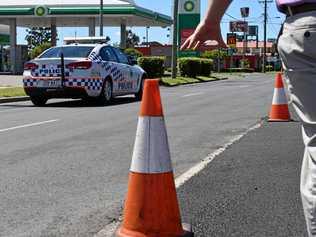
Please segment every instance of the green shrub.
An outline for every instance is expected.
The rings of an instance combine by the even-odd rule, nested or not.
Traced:
[[[213,59],[218,59],[218,56],[221,60],[222,59],[228,56],[228,54],[226,50],[220,50],[214,49],[216,50],[206,51],[201,55],[202,58]]]
[[[50,48],[51,48],[51,43],[46,42],[48,43],[44,43],[40,45],[39,45],[32,49],[29,53],[29,55],[31,59],[35,58],[41,54],[46,50]]]
[[[180,73],[181,76],[194,78],[199,75],[204,76],[210,76],[211,71],[213,63],[213,61],[208,59],[194,58],[180,58],[178,61]]]
[[[139,58],[138,59],[138,65],[146,71],[148,79],[149,78],[161,78],[164,74],[164,68],[165,58],[163,57],[141,57]]]
[[[200,63],[201,63],[200,67],[200,71],[199,75],[209,77],[211,73],[211,71],[213,67],[213,61],[210,59],[200,59]]]
[[[181,76],[194,78],[198,75],[200,74],[201,68],[200,58],[191,58],[187,57],[189,58],[180,58],[178,61],[180,73]]]
[[[125,54],[136,57],[136,59],[143,56],[143,54],[138,50],[134,48],[128,48],[124,50]]]

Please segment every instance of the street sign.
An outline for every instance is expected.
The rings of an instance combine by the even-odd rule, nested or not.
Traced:
[[[244,35],[237,35],[237,42],[243,42],[244,40]]]
[[[245,7],[240,9],[241,11],[241,15],[244,19],[245,18],[249,17],[249,11],[250,13],[249,7]]]
[[[228,33],[227,36],[227,45],[231,48],[236,48],[237,40],[237,35],[234,33]]]
[[[233,21],[231,22],[230,23],[230,31],[233,32],[248,32],[248,22],[244,21]]]
[[[200,53],[196,51],[188,50],[184,51],[179,51],[178,54],[179,57],[199,57],[200,55]]]
[[[233,56],[236,51],[236,49],[232,48],[228,48],[230,49],[227,49],[228,56]]]
[[[249,26],[248,29],[248,36],[258,36],[258,26],[256,25],[252,26]]]

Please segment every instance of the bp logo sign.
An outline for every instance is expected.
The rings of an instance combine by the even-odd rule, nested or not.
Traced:
[[[184,3],[184,7],[185,11],[190,12],[192,12],[195,8],[195,3],[192,1],[187,1]]]
[[[34,11],[34,15],[40,17],[46,16],[48,13],[48,8],[45,6],[38,6],[36,7],[35,7]]]

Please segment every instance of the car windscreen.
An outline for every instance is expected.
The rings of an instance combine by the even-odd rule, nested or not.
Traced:
[[[39,58],[57,58],[61,57],[61,53],[63,53],[65,58],[84,58],[88,57],[91,52],[94,48],[95,47],[81,46],[70,46],[66,47],[58,47],[52,48],[43,53]]]

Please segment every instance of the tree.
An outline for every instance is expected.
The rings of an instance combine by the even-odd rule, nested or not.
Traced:
[[[126,47],[129,48],[133,48],[134,46],[139,44],[140,42],[140,37],[136,35],[136,34],[131,31],[133,30],[127,30],[126,33]]]
[[[47,42],[48,43],[44,43],[39,45],[35,47],[31,50],[29,52],[29,56],[32,60],[33,59],[43,53],[43,52],[51,47],[51,44]]]
[[[25,38],[25,39],[28,43],[28,49],[31,50],[38,46],[43,44],[46,43],[51,43],[51,28],[47,27],[32,27],[31,29],[27,29],[27,34]]]
[[[124,50],[125,54],[127,54],[127,55],[135,57],[136,59],[143,56],[143,53],[136,49],[132,48],[128,48]]]

